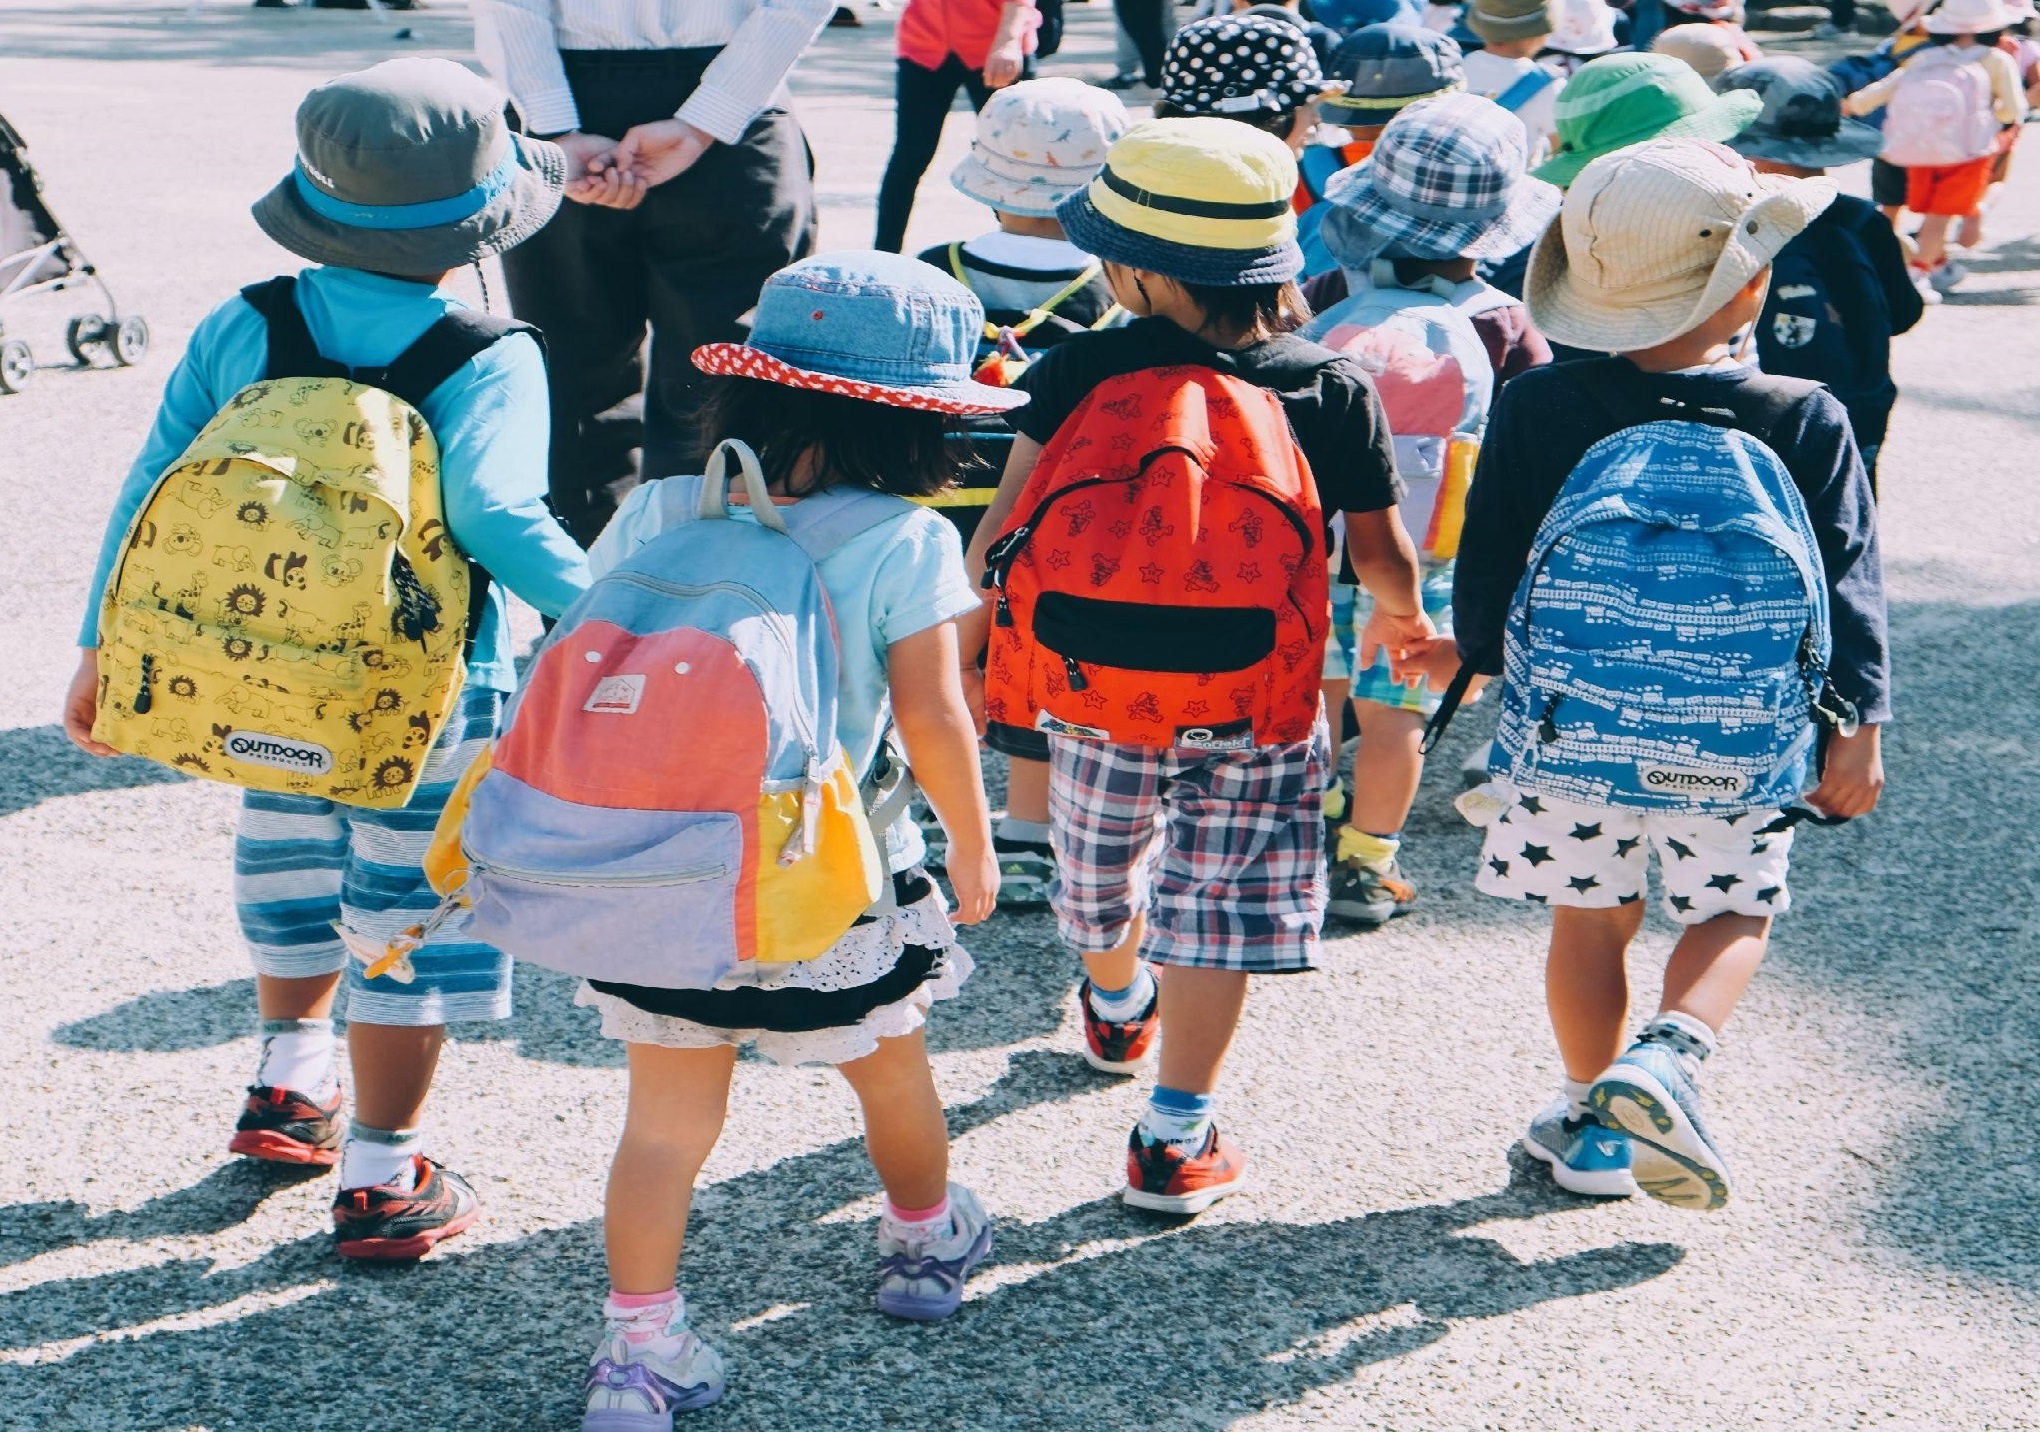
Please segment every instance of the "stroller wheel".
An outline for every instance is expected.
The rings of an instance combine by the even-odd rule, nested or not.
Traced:
[[[147,353],[150,336],[146,322],[139,315],[128,315],[111,334],[110,348],[115,359],[121,366],[132,366],[140,362]]]
[[[35,363],[31,351],[26,343],[17,339],[0,343],[0,393],[19,393],[32,381],[35,373]]]
[[[108,323],[100,314],[85,314],[72,317],[66,331],[66,345],[76,362],[83,367],[94,366],[96,352],[106,344],[110,336]]]

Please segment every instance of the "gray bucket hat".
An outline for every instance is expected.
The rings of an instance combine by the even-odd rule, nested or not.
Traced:
[[[1753,124],[1727,143],[1745,156],[1807,168],[1830,168],[1874,157],[1882,147],[1883,131],[1861,121],[1843,117],[1841,86],[1828,71],[1797,57],[1769,58],[1738,66],[1715,82],[1720,93],[1744,88],[1761,96],[1764,106]]]
[[[504,118],[505,98],[494,86],[456,63],[438,58],[403,58],[340,77],[311,91],[296,111],[298,158],[292,173],[252,206],[257,225],[281,246],[318,263],[407,275],[443,272],[513,247],[538,232],[559,208],[565,179],[566,157],[556,145],[511,134]]]

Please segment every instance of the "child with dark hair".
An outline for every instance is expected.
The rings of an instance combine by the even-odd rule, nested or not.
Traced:
[[[577,998],[600,1011],[604,1035],[628,1043],[631,1088],[624,1132],[611,1170],[605,1225],[611,1285],[604,1332],[587,1377],[586,1429],[670,1427],[670,1412],[707,1406],[724,1391],[720,1357],[690,1331],[675,1278],[695,1180],[720,1134],[740,1046],[783,1065],[832,1064],[857,1092],[885,1201],[878,1227],[878,1308],[899,1317],[933,1321],[956,1311],[965,1278],[990,1249],[990,1220],[973,1194],[948,1180],[948,1136],[921,1029],[932,1003],[955,996],[972,969],[940,892],[922,870],[922,839],[911,818],[878,833],[893,892],[816,959],[789,963],[746,962],[709,989],[669,989],[591,981]],[[973,382],[969,373],[984,310],[970,291],[921,262],[882,253],[842,253],[796,263],[767,281],[748,343],[707,345],[693,359],[714,381],[704,420],[710,441],[741,443],[756,455],[774,505],[787,508],[840,487],[925,497],[950,481],[944,427],[954,415],[1008,411],[1026,395]],[[902,500],[897,514],[844,538],[815,561],[833,613],[838,646],[837,733],[861,782],[882,763],[889,730],[897,732],[918,783],[951,834],[948,864],[960,924],[988,916],[999,884],[972,726],[960,678],[956,620],[977,610],[954,528],[934,512]],[[598,577],[667,530],[661,483],[635,489],[589,554]],[[750,506],[730,506],[732,519],[758,521]]]

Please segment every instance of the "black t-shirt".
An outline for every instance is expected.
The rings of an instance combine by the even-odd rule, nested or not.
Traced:
[[[1604,358],[1532,370],[1505,385],[1493,410],[1471,489],[1456,564],[1453,598],[1454,632],[1460,650],[1489,674],[1499,673],[1507,617],[1537,530],[1575,466],[1593,444],[1627,426],[1653,419],[1650,405],[1665,396],[1697,408],[1733,411],[1739,427],[1765,441],[1784,464],[1805,501],[1829,588],[1833,651],[1829,667],[1836,689],[1857,705],[1866,724],[1888,722],[1891,710],[1887,620],[1874,500],[1843,406],[1823,387],[1740,368],[1702,373],[1643,374],[1625,359]]]
[[[1238,350],[1218,350],[1169,320],[1149,317],[1120,328],[1079,335],[1043,354],[1015,383],[1031,400],[1006,416],[1013,429],[1043,445],[1098,384],[1116,376],[1161,366],[1202,365],[1240,378],[1277,394],[1314,478],[1326,516],[1338,512],[1367,513],[1395,506],[1400,494],[1389,427],[1372,383],[1358,361],[1288,333]]]

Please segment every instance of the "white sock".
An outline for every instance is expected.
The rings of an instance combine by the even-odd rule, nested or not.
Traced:
[[[261,1027],[262,1039],[255,1081],[258,1086],[287,1089],[304,1094],[322,1103],[337,1089],[334,1022],[330,1018],[263,1020]]]
[[[392,1185],[408,1189],[415,1185],[415,1169],[411,1159],[421,1151],[422,1131],[418,1129],[386,1130],[372,1128],[355,1120],[350,1123],[341,1153],[339,1185],[344,1190]]]
[[[1562,1093],[1568,1102],[1570,1116],[1576,1119],[1586,1118],[1588,1114],[1587,1095],[1591,1087],[1592,1081],[1577,1081],[1565,1078],[1562,1082]]]
[[[1696,1016],[1680,1011],[1666,1011],[1655,1016],[1645,1027],[1640,1037],[1649,1037],[1655,1033],[1672,1036],[1664,1041],[1697,1061],[1708,1058],[1718,1046],[1718,1037],[1712,1028]]]
[[[999,820],[995,832],[997,839],[1009,842],[1042,845],[1050,844],[1050,831],[1047,823],[1021,820],[1006,815]]]
[[[641,1346],[684,1334],[686,1330],[686,1311],[684,1297],[674,1290],[664,1294],[644,1296],[611,1294],[605,1301],[604,1312],[608,1333],[621,1335],[631,1344]]]
[[[1101,1019],[1114,1023],[1123,1023],[1139,1016],[1147,1007],[1156,989],[1155,978],[1146,961],[1141,961],[1131,984],[1124,990],[1107,994],[1092,983],[1088,997],[1093,1012]]]
[[[954,1231],[950,1196],[946,1192],[940,1203],[930,1209],[920,1210],[900,1210],[889,1197],[885,1199],[882,1223],[889,1234],[903,1242],[925,1244],[947,1237]]]

